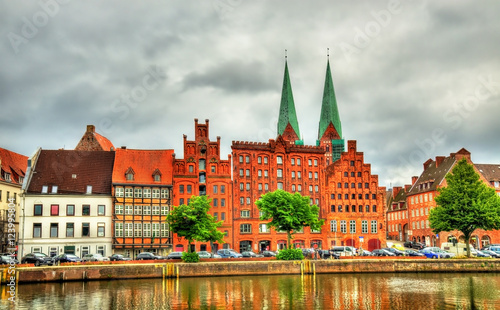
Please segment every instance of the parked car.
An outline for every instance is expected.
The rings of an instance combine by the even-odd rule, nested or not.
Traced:
[[[7,253],[3,253],[5,254],[0,254],[0,264],[4,265],[5,264],[11,264],[12,260],[14,263],[14,264],[18,264],[19,263],[15,256]]]
[[[276,252],[272,251],[263,251],[262,254],[264,257],[274,257],[278,254]]]
[[[197,252],[197,253],[200,259],[201,258],[212,258],[212,254],[210,252],[206,251],[201,251]]]
[[[403,244],[404,246],[404,247],[413,249],[420,250],[424,248],[425,248],[425,244],[418,242],[412,241],[408,241]]]
[[[340,256],[353,256],[354,253],[353,252],[351,247],[343,246],[336,246],[331,249],[331,250]]]
[[[341,257],[338,254],[332,251],[328,250],[318,250],[318,254],[320,258],[325,259],[338,259]]]
[[[59,265],[60,263],[75,262],[80,262],[82,261],[81,258],[75,255],[71,254],[62,254],[52,258],[54,264]]]
[[[107,257],[105,257],[100,254],[87,254],[82,258],[82,262],[90,262],[101,261],[99,262],[105,261],[109,261],[109,258]]]
[[[488,248],[488,250],[492,251],[498,254],[500,254],[500,246],[494,245],[490,245]]]
[[[257,254],[251,251],[246,251],[241,253],[243,257],[248,258],[256,258],[263,257],[265,256],[261,254]]]
[[[133,260],[129,257],[125,257],[124,255],[120,254],[114,254],[109,257],[110,261],[130,261]]]
[[[384,249],[376,249],[372,251],[373,256],[395,256],[397,255],[393,253]]]
[[[454,257],[457,255],[454,253],[452,253],[445,251],[438,247],[429,247],[425,249],[429,249],[434,252],[440,254],[440,258],[449,258]]]
[[[493,257],[489,254],[485,252],[478,250],[474,250],[476,255],[474,256],[479,257],[486,258],[490,258]],[[471,250],[472,252],[472,249]]]
[[[183,252],[172,252],[168,254],[166,258],[167,260],[178,259],[182,259],[182,256]]]
[[[418,252],[414,250],[407,249],[406,251],[405,249],[406,256],[415,257],[424,257],[426,256],[422,253]]]
[[[52,258],[43,253],[29,253],[21,259],[21,263],[24,264],[26,263],[35,264],[35,266],[46,265],[53,265],[53,263]]]
[[[140,253],[136,256],[136,260],[157,260],[164,259],[164,257],[154,254],[156,253],[148,252],[143,252],[141,253]]]
[[[490,250],[486,249],[480,251],[487,254],[489,254],[491,257],[496,258],[500,258],[500,254]]]
[[[384,248],[382,249],[390,252],[396,255],[397,256],[405,256],[405,252],[393,247],[389,247],[391,248]]]
[[[433,251],[429,248],[425,248],[423,249],[418,252],[424,254],[427,258],[436,259],[440,258],[440,254]]]
[[[221,256],[221,258],[239,258],[243,257],[242,254],[238,253],[232,249],[222,249],[217,251],[217,254]]]
[[[372,252],[367,250],[361,250],[359,256],[374,256]]]

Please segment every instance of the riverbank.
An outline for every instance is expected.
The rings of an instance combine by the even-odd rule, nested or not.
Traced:
[[[239,261],[188,263],[157,262],[134,264],[81,265],[38,267],[15,267],[15,282],[20,283],[79,281],[105,280],[158,278],[203,277],[257,275],[278,275],[291,274],[302,275],[306,274],[351,273],[416,273],[431,272],[435,273],[442,272],[500,272],[500,260],[486,259],[444,259],[440,260],[420,259],[343,259],[339,260],[267,261]],[[1,283],[8,283],[12,275],[7,268],[2,271]]]

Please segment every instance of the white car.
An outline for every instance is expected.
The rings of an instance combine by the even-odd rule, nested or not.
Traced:
[[[87,261],[91,262],[100,261],[109,261],[109,259],[108,257],[104,257],[100,254],[87,254],[82,258],[82,262],[87,262]]]

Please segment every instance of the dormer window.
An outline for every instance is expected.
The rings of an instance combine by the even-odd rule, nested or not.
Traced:
[[[53,194],[57,194],[58,188],[58,186],[57,185],[53,185],[52,188],[51,194],[52,193]]]
[[[91,185],[87,185],[86,190],[86,194],[91,194],[92,192],[92,186]]]
[[[159,169],[157,167],[153,173],[153,178],[155,182],[160,182],[161,180],[161,173]]]
[[[43,194],[47,194],[48,192],[48,186],[47,185],[43,185],[42,188],[41,194],[42,193]]]
[[[134,175],[135,173],[133,169],[131,168],[133,167],[129,167],[125,173],[126,179],[127,181],[131,181],[134,180]]]
[[[5,181],[10,182],[11,182],[11,174],[10,173],[6,173],[4,174],[5,180]]]

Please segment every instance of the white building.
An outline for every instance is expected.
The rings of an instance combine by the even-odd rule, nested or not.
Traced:
[[[99,253],[105,256],[112,255],[112,210],[111,183],[114,158],[114,152],[110,151],[43,150],[39,150],[29,161],[26,181],[23,185],[21,218],[20,255],[24,257],[27,253],[40,252],[53,256],[65,253],[70,253],[81,257],[89,253]]]

